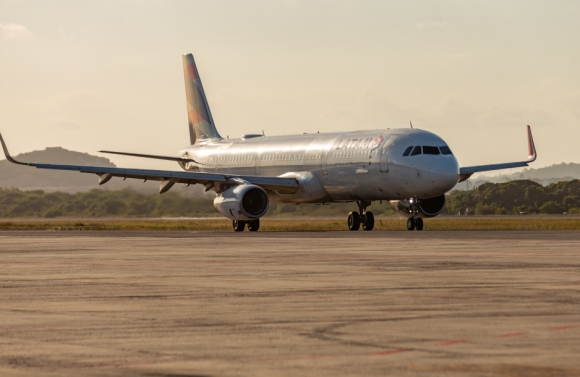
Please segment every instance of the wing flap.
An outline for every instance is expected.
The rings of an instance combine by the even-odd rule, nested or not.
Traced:
[[[84,166],[47,164],[30,164],[39,169],[50,169],[59,170],[78,171],[82,173],[92,173],[100,176],[106,174],[112,177],[158,181],[171,181],[175,183],[190,184],[197,184],[218,183],[236,185],[239,181],[231,180],[236,178],[261,187],[267,190],[274,191],[281,193],[295,193],[298,189],[298,184],[295,178],[290,178],[250,176],[230,175],[214,173],[206,173],[186,172],[155,170],[115,168]]]

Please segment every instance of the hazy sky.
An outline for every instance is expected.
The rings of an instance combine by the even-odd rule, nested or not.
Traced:
[[[413,126],[435,132],[447,141],[463,166],[526,159],[525,125],[532,125],[539,156],[534,168],[562,162],[580,162],[580,1],[470,1],[466,0],[412,1],[319,1],[315,0],[225,1],[114,1],[0,0],[0,128],[13,154],[54,146],[91,153],[104,149],[172,155],[189,143],[181,54],[193,52],[219,132],[232,137],[265,131],[266,135],[402,127]],[[173,163],[112,156],[111,160],[121,166],[178,169]]]

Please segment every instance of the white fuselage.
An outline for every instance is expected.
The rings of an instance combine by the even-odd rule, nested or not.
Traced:
[[[456,158],[450,153],[441,153],[441,147],[448,147],[442,138],[432,133],[416,129],[388,129],[339,133],[307,134],[288,136],[266,137],[256,136],[238,139],[224,139],[195,144],[180,151],[182,157],[193,159],[199,163],[179,163],[186,171],[264,176],[295,176],[301,184],[301,191],[290,195],[270,195],[272,200],[280,202],[311,203],[340,202],[358,200],[397,200],[413,198],[424,199],[442,195],[454,187],[458,180],[459,168]],[[406,150],[416,146],[429,148],[420,148],[421,153],[412,155]]]

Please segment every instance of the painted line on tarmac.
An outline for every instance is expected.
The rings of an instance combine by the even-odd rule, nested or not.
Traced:
[[[278,361],[301,360],[329,359],[338,357],[338,355],[328,354],[324,355],[302,355],[282,357],[249,358],[248,361]],[[399,349],[393,349],[378,351],[362,355],[360,353],[359,356],[385,356],[415,351],[412,349],[406,349],[403,348]],[[451,346],[453,345],[469,343],[470,341],[466,339],[457,339],[436,343],[435,346]],[[512,333],[507,333],[496,335],[496,338],[506,338],[530,335],[526,332],[514,332]],[[554,331],[579,328],[580,325],[566,325],[557,327],[549,328],[550,331]]]

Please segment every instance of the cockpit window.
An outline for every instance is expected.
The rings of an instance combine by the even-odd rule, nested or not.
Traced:
[[[435,155],[439,155],[440,153],[439,148],[435,146],[423,146],[423,153],[426,154]]]
[[[411,156],[413,156],[421,154],[421,147],[419,146],[415,146],[410,155]]]
[[[448,146],[441,146],[440,149],[442,154],[445,155],[451,155],[452,153],[452,152]]]
[[[403,154],[403,156],[409,156],[409,153],[410,155],[412,148],[413,150],[413,146],[411,146],[407,148]]]

